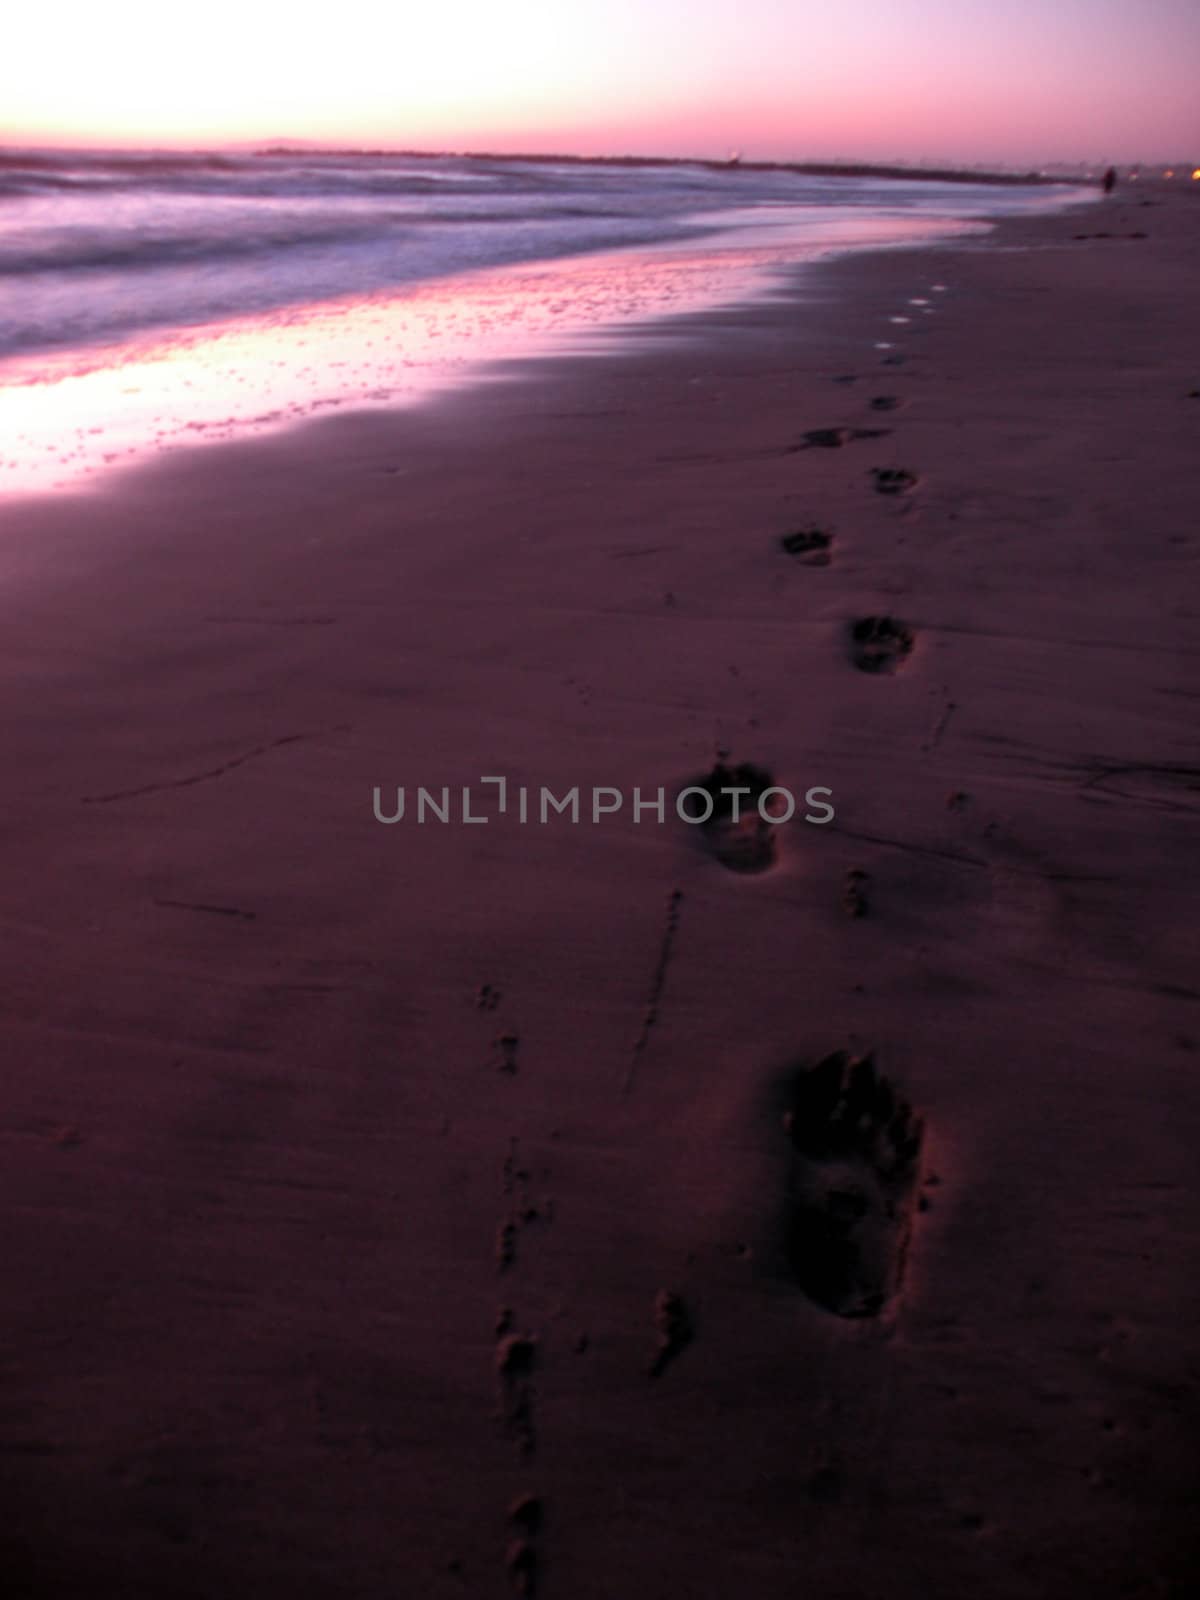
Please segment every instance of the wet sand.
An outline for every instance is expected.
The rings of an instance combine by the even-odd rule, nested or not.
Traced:
[[[789,296],[643,338],[624,359],[559,363],[413,411],[337,417],[275,438],[184,453],[91,492],[4,507],[4,727],[3,1249],[8,1287],[0,1333],[1,1563],[9,1593],[41,1597],[389,1596],[710,1597],[1182,1596],[1195,1572],[1198,1072],[1196,832],[1197,195],[1162,189],[1000,229],[983,243],[854,257],[806,271]],[[669,819],[379,825],[371,789],[516,785],[673,791],[721,761],[752,764],[792,790],[832,789],[834,822],[780,826],[767,871],[732,871],[718,837]]]

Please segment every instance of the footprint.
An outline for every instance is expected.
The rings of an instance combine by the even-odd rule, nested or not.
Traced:
[[[833,533],[811,525],[780,536],[781,549],[790,555],[803,559],[806,565],[815,566],[828,565],[831,558],[830,553],[834,540]]]
[[[900,397],[893,395],[880,395],[872,398],[869,402],[869,409],[878,412],[887,412],[897,410],[903,405],[903,401]]]
[[[850,624],[850,646],[852,663],[861,671],[874,674],[894,673],[912,650],[915,638],[913,631],[905,624],[887,615],[862,618]]]
[[[746,762],[731,767],[719,761],[707,775],[693,780],[686,788],[708,794],[713,805],[706,820],[698,824],[706,845],[721,864],[732,871],[749,874],[763,872],[772,866],[776,857],[776,825],[763,817],[759,803],[763,795],[774,787],[774,779],[768,771]],[[684,808],[692,817],[701,817],[705,808],[698,795],[688,795]],[[729,790],[741,790],[745,793],[729,794]]]
[[[916,474],[904,468],[873,468],[872,474],[876,491],[881,494],[895,496],[910,492],[916,487],[919,480]]]
[[[917,1195],[922,1125],[868,1056],[838,1052],[795,1074],[784,1121],[794,1155],[786,1227],[788,1255],[800,1286],[813,1302],[844,1318],[879,1315],[900,1288]]]
[[[879,438],[887,435],[892,430],[886,429],[873,429],[843,427],[822,428],[807,430],[802,436],[801,443],[791,448],[792,452],[812,448],[840,448],[854,440]]]

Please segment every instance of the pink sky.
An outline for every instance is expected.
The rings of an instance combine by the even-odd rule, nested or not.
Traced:
[[[465,0],[443,5],[407,0],[289,0],[211,0],[199,9],[168,7],[159,0],[48,0],[7,20],[0,66],[0,137],[10,142],[205,144],[279,138],[443,148],[555,149],[585,153],[644,152],[773,158],[936,159],[1024,164],[1058,160],[1148,160],[1200,156],[1200,3],[1184,0],[866,0],[845,6],[812,0]]]

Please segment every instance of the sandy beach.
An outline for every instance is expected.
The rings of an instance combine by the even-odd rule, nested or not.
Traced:
[[[630,334],[619,357],[549,362],[413,410],[342,415],[268,438],[182,452],[83,490],[2,508],[5,605],[1,1183],[7,1291],[0,1331],[0,1572],[12,1597],[449,1599],[535,1592],[548,1599],[1060,1600],[1184,1596],[1195,1576],[1200,1099],[1196,804],[1199,193],[1146,183],[1090,208],[1004,222],[986,239],[852,256],[807,269],[773,299]],[[832,822],[770,824],[767,871],[732,871],[717,838],[671,815],[674,793],[721,762],[832,795]],[[516,789],[665,791],[668,815],[519,823],[376,822],[372,791],[478,788],[492,774]],[[814,1112],[797,1087],[833,1056],[841,1109]],[[858,1210],[811,1228],[811,1190]]]

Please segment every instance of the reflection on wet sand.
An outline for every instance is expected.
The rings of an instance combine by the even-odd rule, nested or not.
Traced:
[[[502,376],[501,361],[568,353],[606,354],[621,349],[621,332],[633,326],[768,294],[779,266],[845,249],[905,243],[979,228],[957,219],[892,215],[848,216],[833,209],[780,207],[748,213],[717,239],[568,258],[459,275],[383,295],[352,297],[110,346],[9,361],[0,366],[1,491],[24,493],[66,486],[165,446],[213,441],[293,423],[326,408],[408,405],[458,384]]]

